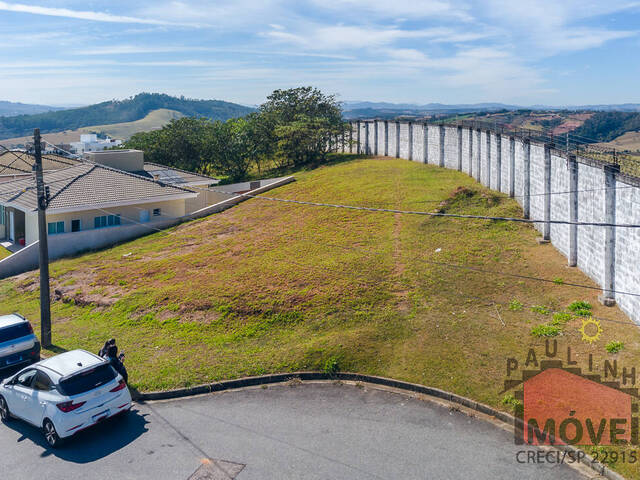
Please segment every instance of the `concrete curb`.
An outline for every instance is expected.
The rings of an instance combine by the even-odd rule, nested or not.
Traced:
[[[216,392],[247,387],[287,382],[293,379],[298,379],[303,381],[334,380],[341,380],[374,384],[427,395],[455,403],[515,426],[517,419],[511,415],[465,397],[432,387],[383,377],[347,372],[340,372],[333,374],[315,371],[298,372],[273,374],[249,377],[212,383],[193,387],[164,391],[134,394],[134,400],[139,402],[159,400],[175,399]],[[624,477],[575,447],[570,445],[553,445],[556,449],[576,454],[581,451],[584,455],[580,462],[602,477],[611,480],[625,480]]]

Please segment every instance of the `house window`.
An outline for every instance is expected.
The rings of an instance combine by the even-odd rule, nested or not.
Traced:
[[[81,230],[81,222],[79,219],[75,219],[71,221],[71,231],[73,232],[77,232]]]
[[[150,218],[149,211],[150,210],[141,210],[140,213],[140,222],[145,223],[143,222],[148,222]]]
[[[109,215],[94,217],[94,228],[102,228],[110,226],[116,226],[121,225],[121,220],[120,213],[116,215]]]
[[[64,233],[65,229],[64,221],[61,221],[57,222],[52,222],[48,223],[48,234],[53,235],[51,234],[55,234]]]
[[[0,225],[4,225],[5,223],[5,207],[2,205],[0,205]]]
[[[160,208],[157,208],[153,209],[153,216],[161,216],[161,210]]]

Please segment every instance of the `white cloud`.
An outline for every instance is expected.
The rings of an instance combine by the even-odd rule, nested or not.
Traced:
[[[532,48],[531,55],[542,57],[567,52],[585,50],[602,46],[607,42],[637,35],[638,31],[605,29],[599,21],[597,26],[585,25],[602,16],[640,8],[640,2],[612,0],[605,1],[561,0],[489,0],[486,12],[520,48]]]
[[[392,1],[386,0],[333,0],[329,1],[319,0],[313,0],[317,5],[327,9],[339,10],[350,13],[355,11],[364,12],[387,18],[399,18],[406,19],[434,17],[452,17],[466,21],[471,20],[466,3],[458,1],[454,3],[444,0],[396,0]]]
[[[131,23],[161,25],[176,25],[175,23],[167,21],[148,18],[144,18],[116,15],[102,12],[90,11],[80,11],[63,8],[56,8],[22,4],[8,3],[0,0],[0,10],[14,12],[48,16],[61,17],[91,21],[117,23]]]
[[[464,33],[448,28],[406,29],[382,27],[335,25],[337,26],[315,25],[303,25],[299,34],[281,30],[271,30],[262,34],[267,37],[277,41],[296,45],[315,50],[325,50],[330,51],[369,48],[389,45],[397,41],[406,39],[425,40],[444,43],[461,42],[480,39],[488,35],[484,33]]]

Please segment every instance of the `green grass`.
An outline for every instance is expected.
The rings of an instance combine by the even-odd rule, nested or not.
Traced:
[[[0,260],[7,257],[11,255],[12,253],[4,247],[0,246]]]
[[[563,315],[559,343],[571,345],[573,355],[581,360],[613,340],[624,341],[626,348],[617,354],[619,362],[629,365],[640,361],[638,331],[620,311],[597,304],[597,290],[580,290],[568,285],[519,280],[447,267],[441,263],[464,264],[497,272],[513,272],[552,279],[561,276],[566,283],[594,284],[577,269],[566,269],[566,259],[550,246],[537,244],[535,230],[527,225],[498,221],[464,220],[314,207],[252,199],[221,213],[109,249],[52,263],[52,290],[61,290],[63,299],[52,302],[53,336],[57,349],[85,348],[96,352],[105,340],[114,336],[126,353],[131,385],[143,391],[167,389],[250,375],[309,369],[351,371],[386,376],[441,388],[508,411],[510,406],[502,404],[506,357],[516,356],[523,362],[530,346],[544,352],[546,337],[532,336],[530,330],[544,318],[530,307],[543,305],[545,312],[562,311],[579,297],[593,305],[589,312],[621,323],[604,322],[601,338],[592,345],[581,341],[580,318]],[[340,159],[331,165],[296,173],[296,182],[269,192],[272,197],[403,209],[503,216],[521,216],[517,203],[480,186],[465,174],[397,159]],[[38,307],[37,272],[0,282],[0,312],[19,311],[35,321],[37,329]]]

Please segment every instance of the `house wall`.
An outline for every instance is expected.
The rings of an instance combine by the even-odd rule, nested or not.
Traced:
[[[533,224],[567,258],[570,266],[577,266],[602,287],[604,299],[613,299],[636,323],[640,323],[640,296],[627,294],[640,291],[640,228],[558,224],[550,223],[555,220],[625,224],[640,224],[640,180],[613,172],[608,174],[611,183],[606,184],[605,165],[586,158],[575,158],[541,143],[533,142],[528,143],[517,137],[513,143],[514,160],[511,164],[511,137],[500,132],[490,132],[446,126],[444,140],[444,167],[458,169],[458,134],[462,144],[462,171],[471,175],[489,188],[498,189],[498,168],[500,172],[500,191],[511,195],[524,208],[529,204],[529,219],[542,220]],[[389,122],[389,156],[395,157],[398,150],[400,158],[408,159],[407,122],[400,122],[400,145],[396,151],[394,142],[395,122]],[[428,163],[438,165],[441,151],[440,125],[428,125]],[[422,124],[413,123],[414,143],[424,141]],[[577,165],[577,187],[571,187],[571,165]],[[423,156],[413,155],[413,161],[422,162]],[[529,153],[529,169],[526,168],[527,149]],[[525,197],[527,182],[529,186],[529,196]],[[577,218],[571,219],[572,208]],[[501,155],[498,167],[498,151]]]
[[[174,200],[118,207],[112,207],[101,210],[89,210],[56,214],[47,214],[47,223],[65,221],[65,233],[71,233],[71,221],[77,219],[81,220],[81,231],[90,230],[95,230],[94,225],[94,218],[98,216],[112,215],[121,214],[121,226],[140,223],[141,221],[141,212],[148,211],[150,220],[163,220],[182,217],[186,214],[184,198],[178,200]],[[153,217],[152,213],[155,208],[161,208],[161,217]],[[36,217],[35,226],[36,237],[29,237],[33,241],[37,240],[37,214],[33,214]],[[120,228],[117,226],[112,227],[106,227],[98,229],[102,231],[108,228]]]
[[[195,198],[187,199],[185,203],[185,213],[190,213],[201,209],[213,204],[218,203],[230,198],[230,194],[219,191],[214,191],[203,186],[196,189],[199,195]]]

